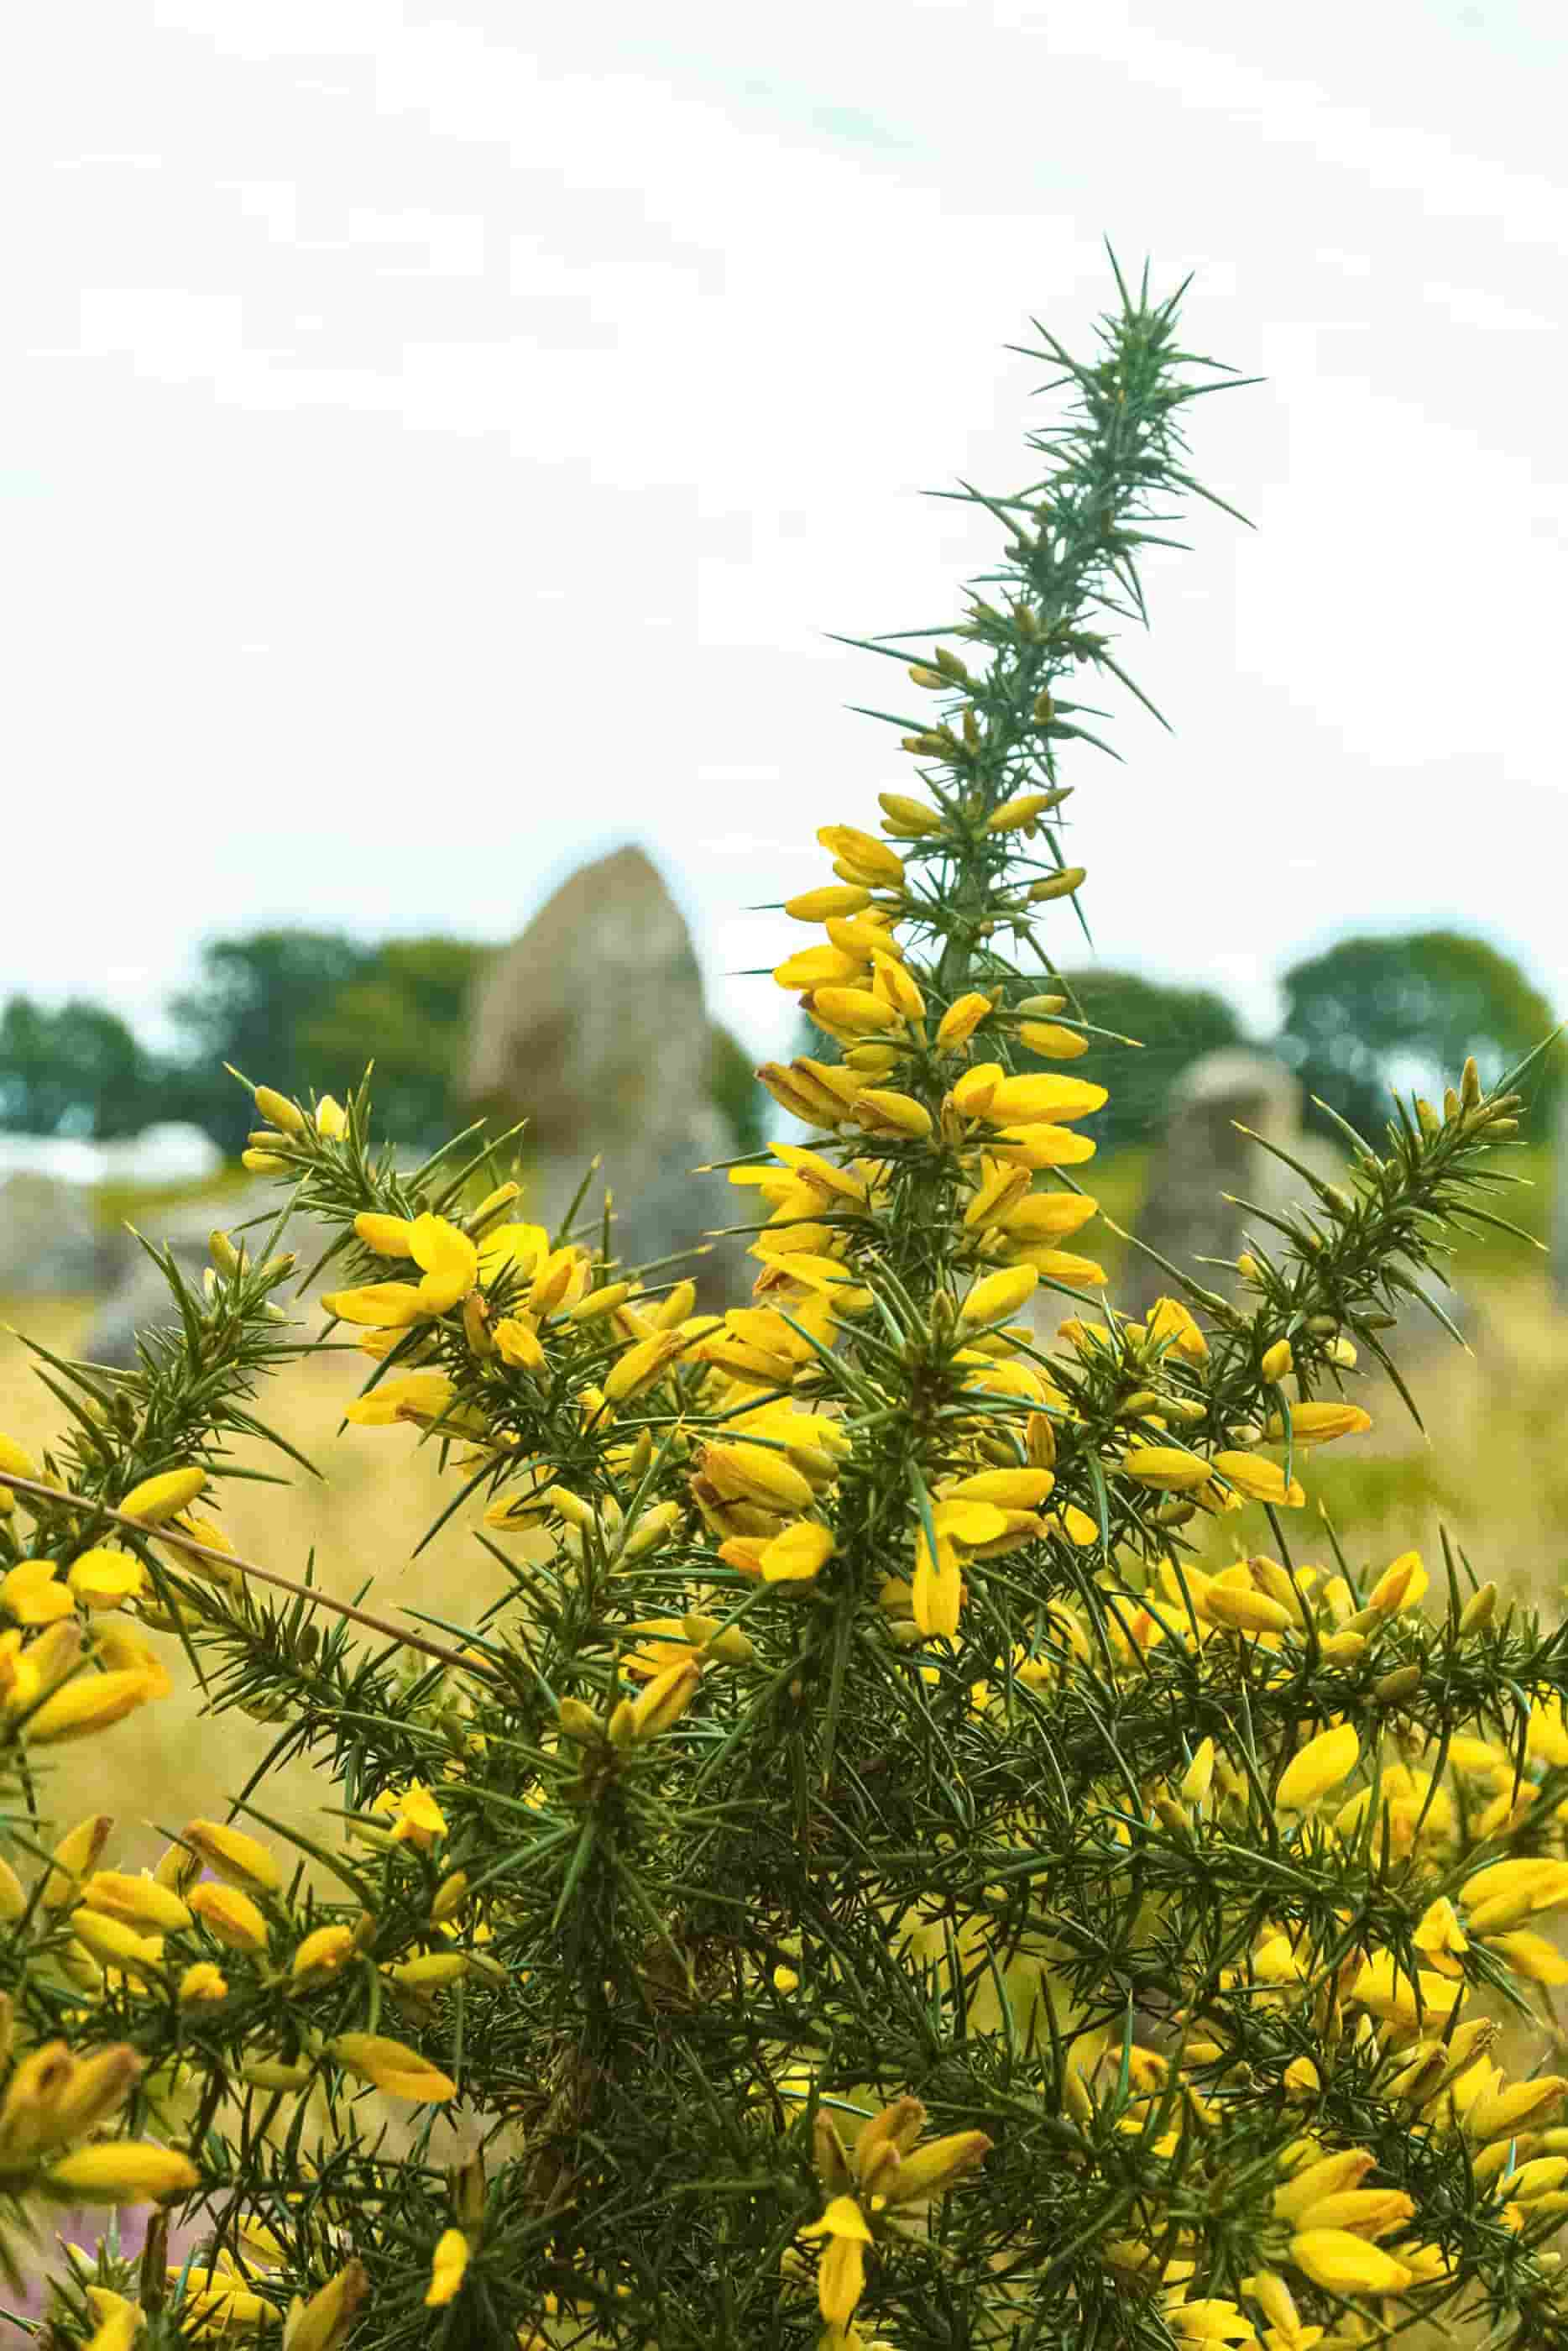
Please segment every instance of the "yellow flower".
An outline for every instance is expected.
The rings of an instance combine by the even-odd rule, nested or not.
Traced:
[[[437,1371],[421,1371],[385,1378],[345,1408],[344,1419],[356,1426],[389,1426],[406,1421],[431,1425],[446,1416],[455,1394],[454,1384],[447,1374]]]
[[[443,2306],[452,2303],[460,2290],[469,2260],[469,2248],[463,2232],[456,2228],[448,2228],[439,2241],[433,2256],[431,2281],[424,2301],[427,2307]]]
[[[1244,1452],[1229,1450],[1214,1455],[1211,1467],[1239,1492],[1251,1499],[1272,1503],[1278,1507],[1303,1507],[1306,1495],[1298,1482],[1293,1479],[1287,1482],[1281,1467]]]
[[[1301,1812],[1308,1810],[1317,1800],[1348,1777],[1360,1758],[1359,1736],[1351,1725],[1341,1725],[1316,1735],[1296,1753],[1282,1776],[1274,1799],[1278,1809]]]
[[[204,1882],[190,1891],[189,1907],[216,1938],[233,1949],[255,1954],[265,1950],[269,1939],[265,1918],[249,1896],[235,1887]]]
[[[326,2043],[326,2052],[342,2066],[388,2095],[421,2102],[444,2103],[456,2095],[456,2084],[417,2052],[396,2040],[368,2033],[351,2032],[338,2035]]]
[[[1083,1032],[1054,1021],[1024,1021],[1019,1028],[1020,1041],[1026,1049],[1045,1058],[1057,1059],[1079,1058],[1087,1051],[1089,1040]]]
[[[1413,2199],[1401,2190],[1352,2188],[1324,2195],[1299,2215],[1298,2227],[1303,2234],[1323,2230],[1345,2231],[1369,2240],[1386,2234],[1412,2217],[1416,2209]]]
[[[1304,1447],[1332,1441],[1346,1435],[1361,1433],[1372,1426],[1371,1416],[1356,1405],[1331,1401],[1294,1403],[1290,1411],[1288,1436],[1293,1447]],[[1265,1429],[1271,1442],[1285,1442],[1287,1432],[1283,1415],[1270,1415]]]
[[[134,1926],[147,1926],[160,1932],[177,1932],[190,1926],[192,1914],[183,1899],[151,1876],[111,1871],[94,1871],[85,1881],[81,1889],[80,1901],[88,1907]]]
[[[1252,1586],[1250,1581],[1227,1582],[1227,1571],[1210,1579],[1200,1593],[1194,1590],[1194,1605],[1199,1615],[1208,1622],[1231,1629],[1262,1635],[1278,1635],[1293,1629],[1299,1622],[1295,1613]]]
[[[356,2258],[304,2305],[296,2304],[286,2330],[288,2351],[340,2351],[369,2292],[369,2277],[363,2264]]]
[[[119,2306],[107,2308],[100,2314],[95,2306],[94,2314],[99,2322],[86,2346],[86,2351],[130,2351],[143,2325],[143,2314],[140,2306],[116,2296]]]
[[[1414,2024],[1418,2022],[1417,1995],[1419,2000],[1419,2014],[1431,2029],[1439,2031],[1463,1998],[1464,1985],[1434,1971],[1421,1970],[1414,1980],[1398,1970],[1392,1954],[1381,1951],[1366,1962],[1351,1986],[1347,1997],[1376,2013],[1399,2024]]]
[[[635,1700],[622,1700],[611,1717],[607,1731],[616,1745],[638,1745],[655,1738],[680,1719],[695,1697],[701,1681],[701,1667],[694,1656],[679,1659],[650,1679]]]
[[[212,1962],[196,1962],[186,1968],[180,1980],[176,1995],[181,2002],[187,2003],[218,2001],[227,1997],[228,1983],[219,1969]]]
[[[225,2261],[223,2267],[170,2271],[171,2284],[183,2275],[183,2294],[180,2307],[182,2318],[192,2324],[196,2340],[208,2340],[211,2336],[255,2332],[276,2317],[275,2305],[250,2289],[244,2273]]]
[[[120,1720],[154,1695],[157,1684],[145,1670],[135,1668],[82,1675],[49,1697],[27,1719],[26,1737],[33,1745],[61,1743],[90,1735]]]
[[[1140,1446],[1130,1448],[1121,1463],[1127,1476],[1157,1491],[1184,1492],[1193,1490],[1209,1480],[1210,1466],[1202,1458],[1176,1447]]]
[[[1505,1959],[1514,1971],[1527,1980],[1555,1987],[1568,1982],[1568,1959],[1548,1938],[1522,1929],[1489,1938],[1489,1947]]]
[[[64,2201],[119,2206],[146,2202],[189,2192],[199,2185],[200,2175],[188,2158],[177,2151],[147,2142],[118,2141],[80,2148],[50,2168],[43,2183]]]
[[[286,1134],[297,1134],[306,1132],[306,1121],[298,1105],[275,1089],[264,1084],[254,1088],[254,1098],[258,1112],[270,1124]]]
[[[1005,1269],[981,1278],[961,1305],[959,1319],[961,1323],[988,1324],[1007,1320],[1031,1297],[1040,1278],[1033,1266],[1023,1265]]]
[[[323,1311],[335,1319],[376,1329],[400,1329],[426,1318],[427,1311],[419,1285],[389,1280],[322,1295]]]
[[[819,2308],[826,2325],[839,2331],[846,2327],[858,2302],[865,2283],[865,2248],[872,2241],[869,2229],[855,2198],[844,2195],[834,2198],[819,2220],[799,2231],[803,2241],[826,2239],[818,2271]]]
[[[898,885],[904,880],[904,862],[879,839],[848,825],[828,825],[818,829],[816,839],[835,860],[835,872],[852,883],[872,889]]]
[[[1029,1125],[1040,1123],[1066,1123],[1086,1116],[1104,1106],[1108,1098],[1106,1088],[1091,1082],[1050,1072],[1001,1078],[989,1093],[983,1108],[973,1113],[1000,1126]]]
[[[421,1851],[427,1851],[435,1840],[447,1834],[447,1822],[426,1784],[415,1780],[399,1794],[388,1790],[376,1799],[371,1808],[374,1813],[391,1816],[395,1823],[390,1834],[394,1843],[412,1842]]]
[[[46,1911],[62,1908],[79,1900],[81,1883],[94,1868],[113,1827],[111,1815],[88,1815],[62,1836],[52,1851],[52,1865],[39,1898]]]
[[[142,1592],[146,1573],[140,1562],[128,1552],[96,1547],[79,1555],[70,1567],[67,1579],[71,1593],[86,1606],[94,1611],[118,1609]]]
[[[1161,1297],[1155,1301],[1147,1319],[1147,1327],[1151,1338],[1163,1342],[1171,1351],[1191,1362],[1202,1362],[1210,1353],[1206,1337],[1189,1310],[1178,1300]]]
[[[408,1259],[412,1257],[412,1220],[370,1212],[362,1212],[353,1218],[353,1228],[357,1236],[373,1253],[387,1258]]]
[[[290,1967],[291,1979],[297,1987],[324,1981],[337,1971],[353,1954],[357,1938],[353,1928],[342,1923],[325,1926],[307,1934],[296,1949]]]
[[[432,1318],[444,1314],[473,1287],[478,1278],[479,1259],[476,1245],[466,1234],[445,1218],[427,1212],[414,1220],[410,1233],[410,1254],[424,1273],[418,1287],[421,1312]]]
[[[321,1097],[317,1106],[316,1122],[317,1133],[326,1140],[341,1140],[348,1132],[348,1122],[347,1111],[332,1095],[328,1094]]]
[[[1568,1904],[1568,1862],[1542,1857],[1504,1860],[1487,1865],[1469,1877],[1462,1891],[1471,1933],[1485,1936],[1513,1926],[1531,1916]]]
[[[75,1614],[75,1602],[70,1590],[56,1577],[57,1562],[47,1557],[25,1560],[0,1579],[0,1605],[23,1626],[39,1626],[62,1620]]]
[[[923,1140],[930,1135],[934,1124],[929,1111],[914,1098],[895,1091],[869,1087],[856,1095],[855,1111],[858,1124],[875,1133]]]
[[[693,1335],[678,1329],[659,1331],[634,1343],[612,1365],[604,1378],[604,1395],[611,1405],[621,1405],[640,1395],[655,1385],[672,1363],[693,1343]]]
[[[940,1051],[955,1050],[966,1043],[994,1008],[989,996],[972,990],[959,997],[942,1015],[936,1032],[936,1045]]]
[[[915,1624],[926,1637],[952,1636],[958,1631],[963,1591],[962,1579],[952,1539],[938,1531],[933,1555],[923,1526],[917,1531],[915,1569],[912,1588],[912,1608]]]
[[[165,1472],[138,1483],[117,1506],[123,1514],[151,1525],[158,1525],[172,1518],[197,1499],[207,1481],[206,1471],[194,1467]]]
[[[825,922],[830,918],[853,917],[872,904],[871,891],[864,885],[826,885],[797,895],[784,902],[784,912],[794,920],[814,924]]]
[[[280,1889],[284,1881],[282,1869],[269,1850],[258,1840],[230,1825],[199,1819],[187,1823],[182,1838],[213,1874],[232,1885],[253,1891],[274,1892]]]
[[[1315,2285],[1345,2295],[1399,2293],[1411,2283],[1411,2273],[1402,2262],[1348,2231],[1331,2228],[1301,2232],[1291,2238],[1290,2259]]]

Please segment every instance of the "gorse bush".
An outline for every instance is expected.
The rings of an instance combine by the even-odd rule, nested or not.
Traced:
[[[1568,1649],[1451,1561],[1348,1563],[1308,1506],[1324,1444],[1367,1426],[1348,1388],[1375,1364],[1448,1223],[1485,1218],[1514,1103],[1464,1073],[1439,1110],[1417,1101],[1288,1217],[1259,1219],[1241,1308],[1179,1270],[1145,1322],[1115,1312],[1080,1242],[1102,1051],[1038,941],[1085,881],[1058,851],[1059,758],[1099,726],[1075,680],[1122,677],[1106,628],[1142,612],[1137,559],[1189,478],[1179,422],[1212,377],[1146,291],[1123,293],[1087,365],[1046,340],[1066,413],[1033,441],[1044,478],[987,507],[1006,545],[950,630],[874,643],[928,699],[898,726],[922,789],[882,795],[882,832],[824,826],[833,875],[785,910],[823,934],[778,969],[831,1046],[763,1074],[816,1141],[774,1144],[732,1169],[756,1280],[751,1305],[701,1317],[680,1270],[620,1266],[603,1217],[546,1233],[472,1134],[406,1175],[374,1140],[369,1092],[301,1105],[261,1085],[250,1162],[331,1236],[328,1311],[364,1352],[349,1418],[439,1448],[495,1563],[495,1604],[472,1625],[350,1610],[235,1556],[213,1512],[268,1374],[313,1341],[276,1303],[293,1260],[218,1233],[210,1273],[128,1374],[45,1360],[71,1434],[39,1465],[8,1448],[0,1671],[14,1868],[5,1872],[0,2178],[16,2260],[47,2205],[154,2206],[142,2251],[74,2252],[54,2284],[53,2342],[115,2351],[279,2329],[290,2351],[445,2346],[1071,2346],[1251,2342],[1287,2351],[1379,2341],[1420,2315],[1526,2346],[1568,2345],[1565,2287],[1546,2242],[1568,2200],[1551,1991],[1568,1971],[1542,1921],[1568,1899]],[[94,1739],[111,1774],[116,1720],[167,1690],[176,1647],[199,1665],[212,1708],[244,1708],[335,1783],[318,1821],[273,1820],[264,1774],[188,1824],[151,1876],[116,1868],[108,1819],[42,1826],[36,1778],[59,1740]],[[1505,2077],[1491,2050],[1506,2004],[1519,2012],[1523,2069]]]

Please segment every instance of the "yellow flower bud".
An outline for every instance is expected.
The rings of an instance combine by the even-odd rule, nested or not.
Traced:
[[[219,1969],[212,1962],[198,1962],[187,1967],[181,1977],[176,1995],[182,2004],[222,2000],[227,1996],[228,1983]]]
[[[353,1928],[338,1922],[317,1928],[306,1936],[295,1951],[290,1969],[291,1979],[296,1988],[313,1988],[337,1972],[354,1954],[357,1939]]]
[[[265,1951],[269,1938],[265,1918],[248,1896],[233,1886],[203,1883],[192,1889],[188,1907],[216,1938],[233,1949],[255,1954]]]
[[[1028,1050],[1049,1059],[1073,1059],[1082,1057],[1088,1050],[1089,1040],[1083,1032],[1056,1022],[1025,1021],[1020,1025],[1019,1040]]]
[[[1322,1731],[1300,1749],[1282,1774],[1274,1796],[1277,1809],[1303,1812],[1348,1777],[1360,1759],[1359,1737],[1353,1726],[1346,1724]]]
[[[793,919],[812,924],[821,924],[831,918],[851,917],[861,913],[873,903],[870,890],[861,885],[841,884],[825,886],[799,894],[784,902],[784,912]]]
[[[1288,1436],[1292,1446],[1297,1448],[1330,1442],[1346,1435],[1358,1434],[1372,1426],[1371,1416],[1361,1406],[1329,1400],[1294,1404],[1290,1409]],[[1284,1416],[1275,1413],[1268,1417],[1265,1433],[1272,1443],[1285,1442],[1287,1433]]]
[[[307,1123],[304,1113],[295,1102],[268,1086],[261,1085],[254,1090],[254,1099],[263,1118],[284,1134],[303,1134],[306,1130]]]
[[[315,2294],[307,2305],[296,2302],[286,2329],[287,2351],[341,2351],[369,2294],[369,2274],[357,2258]]]
[[[162,1473],[138,1483],[118,1505],[123,1514],[151,1526],[163,1524],[197,1499],[207,1481],[207,1473],[200,1468],[192,1467]]]
[[[96,1865],[114,1824],[110,1815],[88,1815],[63,1836],[52,1850],[53,1866],[46,1878],[40,1899],[42,1907],[52,1912],[75,1904],[80,1899],[82,1884]]]
[[[1267,1347],[1262,1353],[1260,1363],[1261,1376],[1267,1383],[1276,1384],[1284,1379],[1293,1369],[1293,1353],[1289,1339],[1281,1339]],[[1294,1416],[1293,1413],[1293,1437]]]
[[[1157,1491],[1181,1493],[1194,1490],[1207,1482],[1210,1472],[1209,1464],[1199,1457],[1176,1447],[1135,1447],[1124,1457],[1122,1467],[1134,1480]]]
[[[1411,2271],[1379,2248],[1345,2231],[1330,2228],[1298,2233],[1291,2239],[1290,2259],[1314,2284],[1333,2293],[1345,2294],[1399,2293],[1411,2283]]]
[[[286,2093],[302,2091],[310,2085],[313,2069],[306,2064],[253,2057],[244,2061],[239,2068],[241,2081],[248,2085],[270,2092]]]
[[[462,2231],[449,2227],[439,2240],[432,2261],[431,2282],[424,2299],[426,2307],[439,2307],[451,2304],[459,2294],[469,2260],[469,2248]]]
[[[83,1605],[93,1611],[115,1610],[141,1593],[147,1578],[141,1562],[128,1552],[96,1547],[81,1553],[72,1564],[67,1576],[69,1590]]]
[[[1075,894],[1086,879],[1086,870],[1080,865],[1061,869],[1057,873],[1038,879],[1030,885],[1028,895],[1032,903],[1048,903],[1067,895]]]
[[[1214,1455],[1211,1468],[1241,1495],[1282,1507],[1302,1508],[1305,1501],[1305,1493],[1296,1479],[1286,1481],[1282,1469],[1274,1464],[1232,1449]]]
[[[445,2103],[456,2095],[456,2084],[417,2052],[398,2041],[370,2033],[350,2032],[337,2035],[325,2043],[326,2053],[346,2069],[388,2095],[421,2102]]]
[[[929,1109],[910,1096],[892,1091],[869,1087],[856,1097],[855,1114],[859,1123],[872,1131],[925,1140],[932,1132],[933,1122]]]
[[[183,1840],[213,1874],[228,1884],[251,1891],[274,1892],[280,1889],[285,1879],[280,1865],[263,1843],[229,1824],[195,1819],[185,1825]]]
[[[1030,1264],[1007,1268],[981,1278],[967,1295],[960,1310],[959,1322],[984,1325],[1005,1320],[1018,1310],[1032,1295],[1039,1280],[1038,1271]]]
[[[79,1900],[88,1907],[133,1926],[143,1926],[163,1933],[181,1931],[191,1925],[192,1914],[183,1899],[151,1876],[111,1871],[95,1871],[84,1881]]]
[[[119,2141],[81,2148],[50,2168],[42,2183],[53,2194],[68,2203],[121,2206],[152,2201],[190,2192],[199,2185],[200,2175],[188,2158],[175,2150],[143,2142]]]
[[[1249,1585],[1227,1585],[1214,1579],[1194,1601],[1199,1617],[1228,1629],[1262,1634],[1282,1633],[1297,1624],[1295,1613]]]
[[[51,1695],[27,1719],[26,1737],[32,1745],[58,1744],[93,1734],[118,1722],[154,1695],[156,1684],[144,1670],[127,1670],[85,1674]]]

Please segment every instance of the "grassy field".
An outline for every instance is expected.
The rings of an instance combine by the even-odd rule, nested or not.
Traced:
[[[411,1607],[468,1622],[501,1589],[502,1573],[469,1532],[478,1510],[451,1523],[415,1563],[410,1552],[452,1494],[410,1430],[338,1428],[341,1406],[355,1392],[364,1358],[325,1353],[292,1367],[265,1392],[261,1411],[324,1472],[313,1480],[260,1446],[236,1448],[236,1461],[289,1473],[290,1484],[274,1488],[239,1480],[223,1489],[223,1523],[244,1556],[298,1578],[313,1558],[321,1586],[347,1600],[372,1577],[375,1592],[365,1603],[388,1617]],[[177,1642],[162,1636],[176,1694],[78,1750],[61,1750],[44,1798],[54,1818],[67,1823],[91,1809],[112,1810],[119,1820],[120,1867],[155,1859],[166,1829],[220,1807],[268,1751],[270,1732],[236,1711],[208,1718]],[[60,1408],[30,1373],[26,1352],[11,1326],[19,1326],[56,1352],[69,1353],[91,1311],[86,1301],[27,1301],[0,1307],[0,1428],[36,1451],[60,1424]],[[298,1763],[277,1773],[256,1799],[268,1810],[299,1814],[321,1801],[322,1782]]]
[[[1314,1455],[1308,1466],[1309,1506],[1289,1522],[1296,1563],[1327,1559],[1326,1515],[1354,1564],[1379,1568],[1406,1548],[1420,1548],[1439,1569],[1442,1529],[1484,1576],[1551,1614],[1562,1605],[1568,1553],[1568,1318],[1552,1304],[1540,1252],[1502,1237],[1464,1245],[1452,1270],[1474,1311],[1474,1353],[1464,1353],[1433,1325],[1411,1333],[1402,1359],[1428,1426],[1421,1436],[1386,1384],[1366,1394],[1376,1424],[1369,1436]],[[373,1578],[372,1606],[393,1617],[404,1607],[467,1621],[498,1593],[499,1571],[472,1538],[473,1507],[454,1520],[416,1562],[410,1553],[450,1493],[411,1432],[339,1428],[340,1406],[357,1385],[359,1358],[325,1352],[288,1370],[264,1395],[263,1411],[323,1472],[275,1489],[242,1482],[225,1489],[225,1522],[243,1552],[296,1576],[312,1561],[324,1588],[346,1599]],[[111,1767],[127,1860],[147,1858],[159,1847],[159,1830],[220,1803],[267,1751],[268,1733],[239,1714],[205,1718],[182,1655],[169,1643],[178,1695],[54,1768],[47,1802],[56,1818],[70,1819],[108,1801],[100,1774]],[[9,1326],[0,1331],[0,1427],[36,1450],[58,1425],[58,1406],[28,1372],[26,1353]],[[87,1325],[88,1301],[0,1302],[0,1319],[68,1353]],[[1127,1151],[1085,1171],[1091,1188],[1116,1224],[1134,1218],[1147,1177],[1147,1154]],[[1529,1181],[1507,1206],[1531,1233],[1543,1231],[1552,1190],[1542,1155],[1521,1149],[1513,1164]],[[1254,1509],[1215,1526],[1209,1548],[1219,1558],[1269,1540],[1262,1514]],[[261,1801],[283,1812],[319,1800],[319,1783],[305,1766],[280,1772]],[[155,1235],[158,1208],[185,1196],[138,1199],[136,1221]],[[1108,1234],[1095,1243],[1115,1282],[1122,1249]],[[255,1447],[238,1456],[250,1466],[289,1467]],[[118,1194],[99,1202],[106,1217],[127,1213]]]

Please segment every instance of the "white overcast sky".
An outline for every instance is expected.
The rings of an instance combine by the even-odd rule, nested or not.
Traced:
[[[0,110],[7,237],[0,510],[5,894],[0,990],[102,995],[147,1027],[207,935],[279,922],[506,937],[579,859],[632,838],[654,853],[694,919],[718,1008],[763,1046],[789,1010],[768,984],[723,977],[777,951],[778,925],[736,910],[817,879],[816,823],[875,820],[877,789],[909,780],[893,737],[843,706],[887,695],[893,670],[825,640],[937,622],[992,542],[963,510],[917,495],[959,476],[1013,488],[1041,367],[1007,352],[1040,315],[1072,342],[1108,294],[1101,233],[1164,287],[1191,268],[1190,341],[1270,381],[1194,411],[1197,470],[1260,526],[1199,514],[1192,552],[1150,571],[1154,634],[1121,649],[1179,730],[1118,715],[1125,768],[1084,754],[1073,842],[1101,956],[1223,987],[1263,1025],[1283,966],[1345,930],[1454,922],[1500,938],[1568,1008],[1568,799],[1563,773],[1568,19],[1558,0],[1321,0],[1311,11],[1221,0],[642,1],[57,0],[7,12]]]

